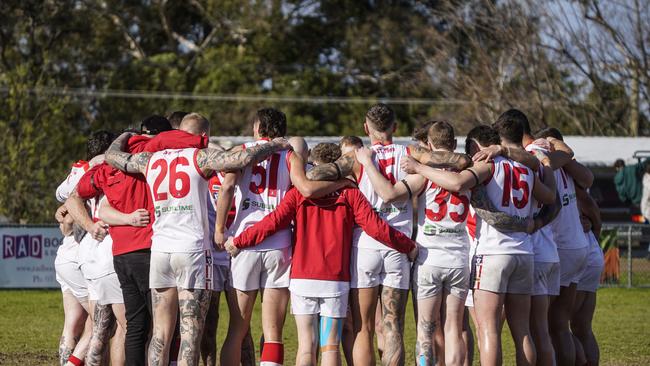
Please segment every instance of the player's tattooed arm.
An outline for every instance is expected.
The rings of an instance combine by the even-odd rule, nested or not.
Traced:
[[[307,173],[307,179],[314,180],[334,181],[352,175],[356,177],[356,167],[358,168],[359,164],[356,159],[354,151],[351,151],[341,157],[333,163],[323,164],[316,166]]]
[[[131,173],[144,173],[146,169],[151,153],[132,154],[125,151],[128,141],[132,134],[128,132],[124,132],[111,143],[105,154],[105,162],[117,169]]]
[[[293,185],[305,198],[315,198],[322,197],[352,184],[352,182],[344,178],[336,181],[314,181],[307,179],[304,169],[304,162],[302,157],[296,153],[292,153],[290,159],[290,178]]]
[[[472,160],[468,155],[464,154],[445,151],[433,151],[416,144],[408,145],[410,155],[419,162],[433,168],[447,168],[460,171],[472,165]]]
[[[477,215],[485,222],[499,231],[504,232],[524,232],[531,233],[534,229],[534,221],[530,218],[524,218],[511,216],[498,210],[497,208],[488,197],[486,188],[482,185],[477,185],[472,192],[471,203]]]
[[[283,138],[277,138],[268,143],[256,145],[242,150],[224,151],[210,148],[199,150],[196,159],[198,167],[208,176],[215,171],[236,171],[242,169],[252,163],[256,163],[262,161],[272,154],[280,150],[291,149],[291,145]]]

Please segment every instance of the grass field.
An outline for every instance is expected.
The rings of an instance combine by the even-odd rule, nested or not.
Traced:
[[[56,365],[58,341],[63,320],[63,315],[60,291],[0,291],[0,365]],[[594,322],[594,329],[601,347],[601,365],[650,365],[650,328],[647,314],[650,307],[650,289],[631,289],[607,288],[599,291],[597,311]],[[285,326],[286,364],[293,365],[297,342],[295,326],[290,315]],[[409,313],[407,317],[406,335],[407,365],[412,364],[415,338],[413,314]],[[514,365],[513,347],[506,327],[504,331],[504,365]],[[223,340],[227,323],[227,311],[222,300],[222,316],[219,326],[219,341]],[[253,336],[258,340],[261,331],[259,315],[254,317]],[[259,314],[259,308],[255,314]]]

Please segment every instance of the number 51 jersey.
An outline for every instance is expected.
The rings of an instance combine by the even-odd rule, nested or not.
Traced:
[[[153,224],[152,246],[151,252],[182,252],[186,253],[199,252],[210,248],[207,208],[208,188],[207,179],[200,170],[196,162],[196,157],[199,149],[193,148],[184,149],[170,149],[157,152],[152,155],[147,165],[146,178],[153,199],[155,220]]]
[[[291,186],[289,162],[291,151],[285,150],[274,153],[265,160],[255,165],[249,166],[244,169],[237,183],[235,194],[236,213],[234,221],[229,229],[231,236],[238,236],[247,228],[260,221],[277,207]],[[284,229],[277,232],[256,246],[244,250],[265,251],[289,247],[292,243],[292,234],[291,229]],[[243,147],[247,148],[269,142],[265,139],[247,143]]]

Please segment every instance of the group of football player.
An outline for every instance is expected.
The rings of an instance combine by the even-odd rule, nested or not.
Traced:
[[[344,136],[339,144],[321,143],[310,149],[302,137],[286,138],[287,117],[274,107],[257,110],[252,122],[254,141],[227,149],[210,140],[210,122],[200,114],[179,112],[145,118],[140,126],[117,136],[107,131],[94,132],[87,142],[87,159],[76,163],[55,194],[62,204],[55,214],[65,237],[55,260],[56,274],[63,293],[65,321],[59,349],[60,365],[199,365],[254,365],[256,356],[250,329],[254,309],[261,318],[260,365],[283,365],[285,360],[283,332],[289,302],[297,329],[296,365],[364,365],[376,364],[375,338],[382,365],[472,365],[475,335],[482,365],[502,365],[501,331],[506,320],[514,342],[517,365],[598,365],[598,346],[591,328],[603,259],[598,240],[601,225],[599,209],[587,191],[595,179],[589,169],[579,163],[557,128],[546,128],[533,135],[526,115],[515,108],[502,113],[493,124],[479,124],[467,133],[464,153],[456,153],[457,143],[453,126],[444,120],[429,120],[415,129],[411,146],[392,143],[397,124],[394,111],[384,103],[372,106],[360,121],[371,143],[367,148],[357,136]],[[410,289],[417,333],[414,360],[405,360],[404,330]],[[228,331],[217,354],[217,326],[222,292],[227,302]],[[256,306],[258,291],[262,301]]]

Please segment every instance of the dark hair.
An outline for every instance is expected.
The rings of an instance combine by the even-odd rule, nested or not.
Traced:
[[[412,138],[416,141],[426,144],[428,140],[428,136],[429,130],[432,124],[436,122],[435,120],[430,120],[420,124],[419,126],[415,127],[412,134]]]
[[[310,159],[312,162],[316,162],[325,164],[335,162],[341,155],[341,149],[338,144],[332,143],[318,143],[310,152]]]
[[[394,126],[395,122],[395,113],[388,105],[381,103],[371,106],[366,115],[366,120],[370,122],[374,128],[381,132],[385,132]]]
[[[155,135],[161,132],[172,130],[172,127],[168,119],[162,116],[158,115],[152,115],[142,120],[140,125],[141,129],[141,133],[151,135]]]
[[[538,138],[543,138],[552,137],[563,141],[563,137],[561,133],[557,128],[551,127],[546,127],[548,128],[544,128],[536,133],[534,137],[537,139]]]
[[[523,133],[528,135],[532,135],[532,134],[528,118],[523,112],[517,109],[510,109],[500,115],[497,119],[497,123],[502,120],[509,120],[514,121],[520,124],[523,129]]]
[[[512,143],[521,143],[523,139],[524,132],[524,128],[518,120],[503,115],[495,122],[494,122],[492,126],[496,131],[502,139]]]
[[[339,143],[339,146],[350,146],[363,147],[363,143],[362,139],[356,136],[345,136],[343,137],[342,137]]]
[[[455,147],[455,137],[454,130],[450,123],[446,121],[435,121],[430,127],[428,131],[428,140],[434,147],[446,149],[452,151]]]
[[[620,168],[625,167],[625,163],[623,159],[617,159],[614,164],[614,168]]]
[[[466,137],[466,141],[465,145],[466,153],[469,154],[469,148],[472,140],[476,140],[480,145],[486,147],[488,146],[500,144],[500,138],[497,132],[491,127],[487,125],[482,124],[471,129],[468,133]]]
[[[274,108],[264,108],[258,110],[256,113],[256,117],[255,122],[259,122],[258,134],[262,137],[274,138],[286,136],[287,124],[286,115],[282,112]]]
[[[98,130],[91,134],[87,141],[86,147],[87,153],[87,160],[90,160],[96,156],[104,153],[108,148],[116,137],[115,133],[105,130]]]
[[[182,120],[188,113],[189,112],[179,111],[175,111],[168,114],[167,118],[169,121],[173,129],[178,129]]]

